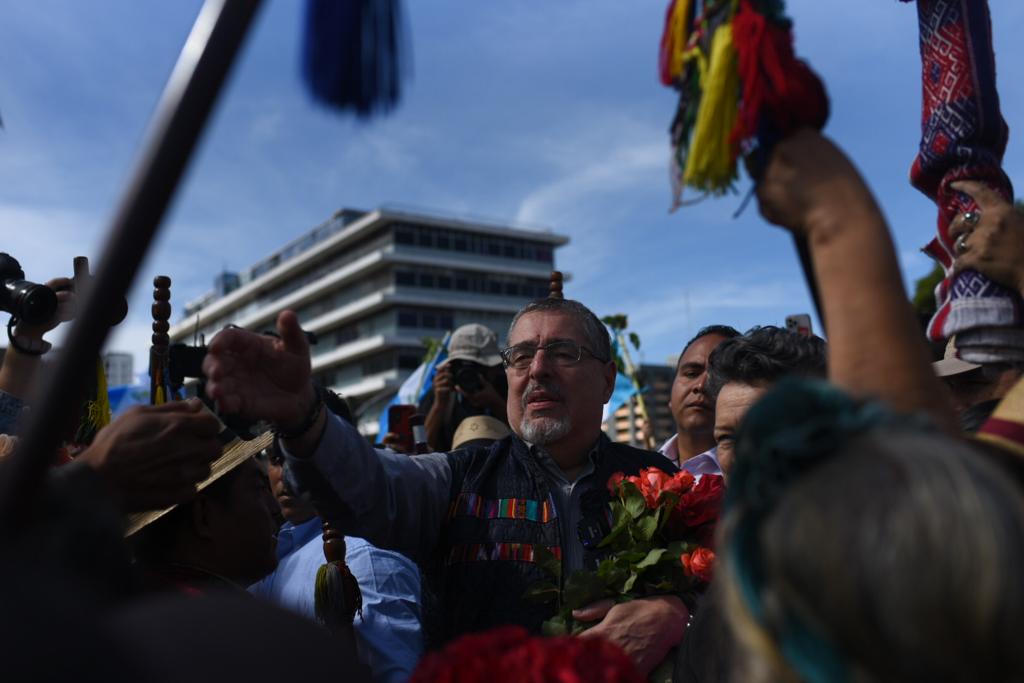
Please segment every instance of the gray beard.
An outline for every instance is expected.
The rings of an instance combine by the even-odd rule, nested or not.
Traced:
[[[570,418],[536,417],[531,419],[524,416],[519,425],[521,438],[528,443],[538,445],[545,445],[559,440],[566,436],[571,430],[572,426]]]

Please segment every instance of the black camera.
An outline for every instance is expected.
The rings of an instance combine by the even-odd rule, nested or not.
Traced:
[[[466,393],[471,394],[475,393],[482,389],[483,385],[480,375],[479,366],[475,363],[468,361],[452,361],[452,375],[454,384]]]
[[[0,252],[0,310],[8,312],[20,321],[31,324],[44,323],[52,318],[57,308],[57,297],[55,292],[47,286],[25,280],[25,275],[18,261],[6,253]]]

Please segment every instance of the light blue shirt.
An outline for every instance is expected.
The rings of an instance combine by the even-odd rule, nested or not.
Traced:
[[[422,653],[423,647],[420,621],[420,574],[414,563],[403,555],[380,549],[359,538],[346,536],[346,563],[358,582],[362,597],[362,615],[354,618],[361,656],[371,669],[374,680],[389,683],[404,682],[409,678]],[[277,550],[279,564],[274,572],[250,588],[251,593],[311,619],[315,619],[314,596],[315,576],[325,562],[319,517],[298,525],[285,523],[279,532]]]

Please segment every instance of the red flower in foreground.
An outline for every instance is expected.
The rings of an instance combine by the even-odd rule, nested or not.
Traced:
[[[428,654],[421,660],[409,683],[509,683],[523,681],[529,683],[643,683],[643,678],[625,653],[617,646],[601,638],[580,638],[567,636],[552,638],[531,637],[522,627],[508,626],[462,637],[447,646],[441,651]]]
[[[684,553],[680,558],[681,563],[687,576],[692,576],[704,582],[710,582],[713,575],[713,567],[715,559],[715,553],[707,548],[699,547],[691,553]]]

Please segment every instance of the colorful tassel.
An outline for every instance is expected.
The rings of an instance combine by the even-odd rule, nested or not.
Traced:
[[[91,444],[97,432],[111,422],[111,410],[105,373],[102,358],[97,356],[95,380],[89,390],[89,396],[85,402],[78,429],[74,437],[74,445],[86,445]]]
[[[738,113],[737,95],[740,86],[737,65],[737,55],[733,42],[733,29],[729,22],[716,29],[713,39],[707,74],[703,84],[703,94],[690,145],[684,177],[686,184],[713,194],[720,194],[729,189],[736,177],[736,166],[730,143],[730,135]]]
[[[794,55],[791,22],[785,17],[783,0],[722,0],[700,3],[695,0],[671,0],[660,47],[659,62],[661,81],[680,90],[680,100],[672,127],[673,158],[672,162],[673,210],[682,204],[682,188],[687,185],[709,194],[721,194],[731,189],[737,175],[737,160],[744,149],[768,150],[777,139],[805,126],[822,129],[830,111],[824,86],[814,72]],[[700,15],[694,22],[689,18],[699,6]]]
[[[673,85],[683,74],[688,37],[688,29],[690,21],[691,0],[672,0],[666,13],[665,29],[662,36],[659,53],[659,70],[662,83],[667,86]]]

